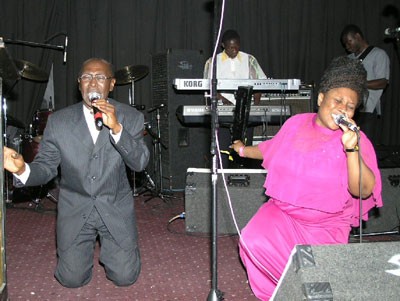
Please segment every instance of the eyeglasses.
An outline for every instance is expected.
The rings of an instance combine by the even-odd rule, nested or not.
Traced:
[[[84,82],[89,82],[93,80],[94,78],[99,83],[104,83],[105,81],[105,80],[113,78],[114,77],[107,77],[106,75],[100,74],[94,74],[96,75],[90,74],[82,74],[78,79],[79,81]]]

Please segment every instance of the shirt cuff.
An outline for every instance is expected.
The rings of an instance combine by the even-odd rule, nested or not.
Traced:
[[[29,165],[25,163],[25,171],[20,175],[16,175],[18,174],[13,173],[14,177],[16,177],[21,183],[25,185],[29,177],[31,171]]]
[[[122,123],[121,125],[120,123],[121,129],[121,131],[119,133],[115,134],[112,133],[112,130],[110,130],[110,134],[113,138],[115,143],[118,143],[120,139],[123,129]]]

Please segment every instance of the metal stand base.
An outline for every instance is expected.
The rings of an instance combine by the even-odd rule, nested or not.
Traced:
[[[399,230],[397,231],[389,231],[379,232],[363,233],[362,236],[365,237],[371,236],[388,235],[396,235],[394,234],[400,235],[400,231]],[[360,237],[360,234],[354,234],[350,236],[356,237]]]

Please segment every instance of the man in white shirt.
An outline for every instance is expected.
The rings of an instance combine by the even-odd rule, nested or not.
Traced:
[[[216,79],[265,79],[267,78],[255,57],[240,50],[240,35],[234,30],[226,30],[221,38],[223,51],[216,56]],[[222,101],[223,104],[234,105],[236,102],[233,93],[218,93],[217,98]],[[212,72],[211,68],[212,58],[209,58],[205,64],[204,73],[204,78],[210,78]],[[254,93],[254,103],[258,104],[262,93]]]
[[[225,31],[221,39],[223,51],[216,56],[216,79],[265,79],[267,78],[265,74],[254,56],[250,54],[240,51],[240,35],[234,30],[230,29]],[[220,128],[219,135],[219,144],[221,150],[228,150],[232,143],[230,129],[228,128]],[[230,93],[221,93],[217,92],[217,97],[219,104],[228,105],[235,105],[236,103],[234,92]],[[211,78],[212,74],[212,58],[210,58],[205,62],[204,73],[204,78]],[[253,93],[254,104],[258,105],[261,97],[261,93]],[[223,159],[222,166],[227,168],[229,164],[228,156],[223,155]],[[247,132],[247,142],[251,144],[252,138],[252,127]]]

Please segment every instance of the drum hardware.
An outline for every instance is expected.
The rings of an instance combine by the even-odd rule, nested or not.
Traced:
[[[131,65],[132,66],[126,66],[121,69],[117,70],[114,75],[114,76],[116,80],[116,85],[120,85],[131,84],[129,96],[129,103],[130,105],[139,109],[143,110],[146,108],[143,106],[139,106],[135,104],[134,97],[134,82],[139,80],[145,77],[149,73],[149,69],[147,66],[143,65],[139,65],[135,66]]]
[[[155,185],[150,198],[146,199],[145,202],[146,202],[157,197],[166,202],[166,198],[170,198],[173,197],[170,192],[163,187],[163,180],[164,180],[162,164],[162,148],[167,149],[166,145],[162,143],[161,137],[160,116],[160,109],[167,107],[163,104],[159,104],[149,109],[148,113],[156,112],[155,114],[156,126],[155,130],[153,130],[150,123],[145,123],[146,132],[152,137],[153,153],[153,174],[156,178],[154,182]]]
[[[144,180],[143,184],[142,182],[141,184],[141,188],[140,189],[135,191],[135,196],[142,195],[149,191],[151,192],[151,195],[156,195],[157,187],[155,182],[150,175],[147,170],[148,169],[144,169],[141,173],[142,177]],[[156,134],[153,131],[151,127],[152,127],[150,122],[145,122],[144,125],[144,136],[149,135],[154,139],[156,138]],[[135,182],[135,174],[137,173],[134,173],[134,179],[133,179]]]
[[[29,45],[30,46],[53,46],[49,45],[39,44],[22,41],[15,41],[4,39],[0,37],[0,78],[8,80],[15,81],[9,89],[8,94],[13,89],[18,81],[22,78],[34,81],[48,81],[48,74],[37,66],[27,61],[21,60],[13,60],[9,55],[4,45],[4,42]],[[2,96],[1,100],[4,119],[4,135],[3,140],[5,145],[16,149],[19,153],[23,153],[22,144],[35,142],[38,146],[41,138],[32,139],[32,133],[20,135],[12,139],[12,142],[8,140],[7,127],[8,125],[17,127],[25,130],[25,126],[23,123],[7,114],[7,103],[6,98]],[[12,203],[10,196],[13,191],[11,191],[15,185],[13,176],[10,177],[11,173],[7,172],[5,177],[5,183],[1,183],[1,185],[5,185],[6,203],[8,204]],[[36,204],[36,199],[32,201]],[[64,46],[60,47],[64,50]],[[39,188],[42,190],[43,186]]]
[[[145,77],[149,72],[149,68],[143,65],[139,65],[135,66],[131,65],[132,66],[126,66],[121,69],[117,70],[114,74],[116,81],[115,85],[120,85],[131,84],[129,91],[129,105],[139,110],[145,110],[145,105],[139,105],[135,104],[134,97],[134,82],[139,80]],[[136,197],[138,194],[136,186],[136,174],[133,170],[132,173],[133,181],[132,179],[133,188],[133,192]]]
[[[56,211],[56,209],[44,209],[42,199],[46,198],[56,204],[58,203],[58,200],[54,194],[50,191],[50,187],[51,183],[47,183],[49,184],[38,186],[28,187],[24,187],[15,189],[13,193],[13,197],[14,201],[23,202],[26,202],[27,199],[29,199],[29,207],[23,206],[22,207],[18,206],[14,206],[14,202],[11,202],[7,204],[10,207],[18,209],[27,209],[36,211],[40,212],[49,211]]]
[[[134,95],[134,82],[139,80],[145,77],[149,73],[149,69],[148,67],[143,65],[139,65],[135,66],[131,65],[132,66],[126,66],[121,69],[116,71],[114,75],[114,76],[116,80],[116,85],[122,85],[129,84],[130,82],[131,86],[129,96],[129,103],[131,106],[135,106]]]
[[[48,118],[53,112],[53,111],[49,109],[47,110],[37,110],[33,118],[32,123],[30,126],[30,134],[34,136],[39,136],[43,135],[45,127],[46,127]],[[39,139],[39,143],[40,141],[42,139]]]
[[[19,74],[23,78],[35,81],[43,82],[47,81],[49,76],[48,73],[41,69],[37,66],[32,63],[22,60],[14,60],[16,66]]]
[[[7,39],[5,38],[1,40],[5,42],[6,43],[11,44],[15,44],[33,47],[37,47],[50,49],[63,51],[63,61],[64,65],[66,63],[67,53],[68,38],[67,34],[63,32],[60,32],[56,34],[45,40],[46,43],[40,43],[28,41]],[[65,36],[64,45],[60,45],[48,44],[47,42],[51,40],[56,37],[61,36],[59,35]]]
[[[121,69],[116,71],[114,77],[115,75],[116,81],[116,85],[123,85],[137,81],[145,77],[149,72],[149,68],[146,66],[142,65],[138,65],[134,66],[132,65],[130,66],[126,66]]]
[[[135,185],[136,190],[134,190],[134,196],[145,195],[146,192],[150,192],[152,196],[156,191],[156,185],[154,181],[148,172],[145,168],[142,172],[138,173],[134,173],[134,175],[138,175],[139,173],[139,177],[142,181],[139,188]],[[132,180],[135,181],[135,178]]]

